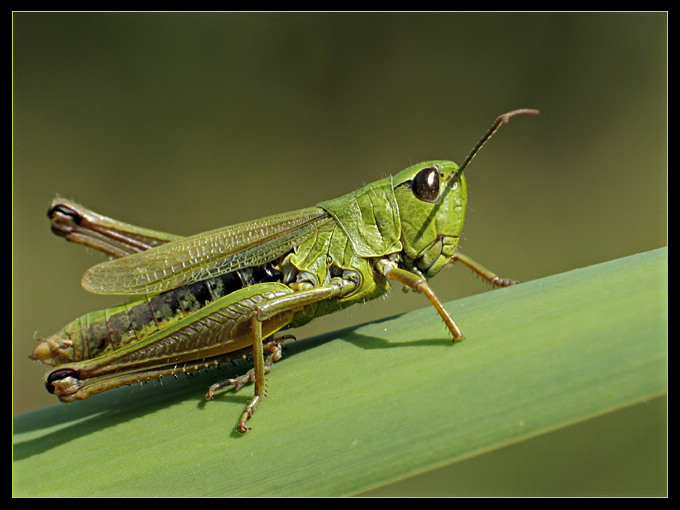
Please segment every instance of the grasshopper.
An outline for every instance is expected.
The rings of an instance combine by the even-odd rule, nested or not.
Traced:
[[[220,388],[254,383],[254,393],[238,422],[237,430],[242,433],[250,429],[247,424],[264,396],[265,375],[281,356],[282,338],[274,335],[281,330],[301,326],[312,319],[385,294],[392,280],[424,295],[439,313],[455,342],[464,336],[427,282],[448,264],[460,262],[497,288],[519,283],[499,277],[475,261],[456,251],[463,225],[467,199],[465,169],[486,141],[504,124],[519,114],[537,114],[538,110],[520,109],[499,116],[460,167],[449,161],[426,161],[338,198],[321,202],[316,206],[184,237],[154,231],[101,216],[74,202],[57,197],[48,210],[53,232],[72,242],[92,247],[115,258],[87,269],[81,283],[88,292],[132,296],[119,305],[83,315],[37,345],[30,357],[55,367],[43,377],[46,388],[64,402],[78,401],[116,387],[205,368],[252,354],[253,368],[242,376],[218,382],[208,389],[207,400]]]

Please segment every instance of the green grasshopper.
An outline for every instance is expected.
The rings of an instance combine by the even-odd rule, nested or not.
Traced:
[[[318,317],[385,294],[392,280],[426,296],[442,318],[456,342],[464,336],[427,282],[449,263],[461,262],[496,288],[519,283],[501,278],[466,256],[456,251],[463,226],[468,190],[463,171],[486,141],[509,119],[519,114],[538,114],[537,110],[521,109],[499,116],[460,167],[449,161],[426,161],[338,198],[319,203],[316,207],[280,214],[187,237],[166,234],[120,222],[91,211],[74,202],[56,198],[48,211],[53,231],[70,241],[100,250],[115,258],[92,266],[82,277],[83,288],[94,293],[134,296],[119,305],[83,315],[37,345],[30,357],[55,367],[43,378],[47,389],[64,402],[78,401],[116,387],[205,368],[252,354],[253,368],[243,376],[218,382],[208,389],[207,400],[221,387],[235,386],[236,390],[254,381],[254,393],[236,427],[242,434],[264,395],[266,373],[281,356],[282,337],[273,336],[280,330],[300,326]]]

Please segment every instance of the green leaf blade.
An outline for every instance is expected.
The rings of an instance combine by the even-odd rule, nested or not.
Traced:
[[[432,307],[290,345],[287,358],[277,363],[268,377],[268,395],[251,421],[253,430],[242,436],[232,431],[253,389],[220,393],[213,402],[201,402],[206,386],[228,374],[221,370],[198,374],[190,381],[163,381],[163,385],[122,388],[83,402],[55,406],[14,417],[13,489],[16,496],[334,496],[353,494],[507,445],[665,393],[667,386],[667,248],[657,250],[467,298],[446,305],[467,336],[464,342],[452,345],[446,329]]]

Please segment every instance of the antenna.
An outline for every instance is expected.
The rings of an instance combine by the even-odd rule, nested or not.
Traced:
[[[450,175],[447,181],[447,187],[450,187],[473,159],[482,147],[500,127],[502,125],[508,123],[511,118],[520,115],[528,114],[529,115],[537,115],[540,113],[538,109],[518,109],[503,114],[498,117],[484,136],[480,140],[467,157],[457,171]]]

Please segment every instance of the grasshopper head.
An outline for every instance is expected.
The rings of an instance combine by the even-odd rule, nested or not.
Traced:
[[[402,254],[405,266],[411,269],[416,268],[427,277],[435,276],[449,262],[457,247],[463,226],[467,199],[467,189],[465,177],[456,164],[449,161],[427,161],[410,167],[397,174],[393,179],[395,196],[398,204],[401,223],[401,240],[403,248]]]
[[[532,109],[517,109],[499,116],[473,149],[459,168],[455,163],[448,161],[430,161],[411,166],[393,177],[394,191],[399,207],[403,263],[407,269],[417,269],[427,277],[435,276],[449,262],[457,247],[463,226],[467,199],[467,187],[463,172],[487,140],[504,124],[517,115],[536,115],[540,111]]]

